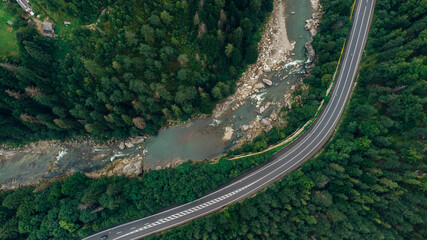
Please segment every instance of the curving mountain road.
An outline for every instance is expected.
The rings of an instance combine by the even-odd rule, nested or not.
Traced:
[[[218,210],[232,203],[252,195],[280,178],[288,172],[296,168],[315,154],[326,142],[334,131],[346,104],[354,81],[367,38],[375,4],[375,0],[358,0],[352,28],[342,62],[330,100],[310,129],[293,144],[277,154],[275,160],[237,180],[205,196],[194,201],[159,213],[151,216],[114,227],[95,234],[83,240],[98,240],[103,236],[108,235],[108,240],[112,239],[123,240],[138,239],[182,224]]]

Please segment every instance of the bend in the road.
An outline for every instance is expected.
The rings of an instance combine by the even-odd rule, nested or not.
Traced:
[[[356,13],[353,19],[354,22],[350,34],[350,39],[347,46],[330,102],[325,107],[319,117],[305,135],[294,145],[281,155],[271,162],[244,177],[227,185],[220,189],[194,201],[159,213],[151,216],[114,227],[93,235],[84,240],[94,240],[99,238],[104,235],[108,235],[110,239],[138,239],[170,228],[185,223],[194,219],[208,214],[251,195],[267,186],[314,155],[325,143],[333,132],[341,116],[349,96],[368,34],[374,6],[375,0],[360,0],[357,5]]]

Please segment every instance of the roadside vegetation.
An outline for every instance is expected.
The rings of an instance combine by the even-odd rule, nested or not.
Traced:
[[[262,155],[231,161],[222,158],[218,163],[185,163],[175,169],[167,169],[147,172],[140,177],[129,180],[123,177],[104,178],[93,180],[86,177],[82,173],[77,173],[63,181],[57,181],[51,185],[47,183],[37,187],[28,187],[2,194],[3,208],[6,213],[5,218],[5,235],[11,239],[24,238],[28,237],[36,239],[48,238],[53,239],[63,239],[85,236],[92,232],[134,219],[150,215],[154,212],[171,205],[188,202],[208,192],[269,159],[274,151],[270,151]],[[347,22],[351,3],[349,2],[346,9],[339,18]],[[18,215],[18,208],[25,209],[30,207],[23,216]],[[341,50],[337,48],[333,53],[338,58]],[[344,39],[347,33],[342,33]],[[342,42],[336,44],[342,45]],[[319,95],[319,99],[323,96]],[[307,115],[307,119],[311,117]]]
[[[321,154],[254,197],[232,205],[227,210],[192,222],[187,225],[148,239],[344,239],[425,239],[427,235],[425,227],[427,195],[426,166],[424,158],[426,71],[426,10],[421,1],[377,1],[375,16],[362,65],[359,80],[348,109],[334,138]],[[223,159],[216,163],[185,163],[176,168],[152,171],[134,179],[114,177],[92,180],[79,173],[60,181],[0,193],[0,239],[73,239],[110,226],[148,215],[164,207],[193,200],[255,166],[268,160],[272,156],[268,154],[231,161]],[[310,77],[305,80],[309,85],[309,91],[299,92],[303,97],[303,103],[289,114],[289,127],[297,128],[315,114],[309,115],[311,107],[317,109],[318,103],[324,96],[328,83],[322,83],[323,75],[333,73],[343,42],[349,31],[348,19],[353,1],[322,0],[325,12],[320,27],[320,31],[313,43],[318,54],[317,63]],[[279,133],[274,135],[277,143],[283,136]]]
[[[108,227],[150,215],[159,210],[175,204],[192,201],[233,178],[268,160],[272,156],[270,154],[235,161],[221,160],[217,164],[203,163],[196,164],[184,163],[174,169],[168,169],[146,172],[142,177],[130,179],[123,177],[100,178],[95,180],[87,178],[83,173],[76,173],[62,181],[57,181],[52,184],[46,183],[38,186],[22,187],[17,190],[0,193],[0,239],[73,239],[77,237],[81,238],[95,231],[99,231]]]
[[[426,133],[425,125],[427,44],[425,26],[427,19],[425,1],[387,1],[377,1],[375,16],[356,89],[338,132],[322,154],[306,163],[299,169],[287,175],[281,180],[254,197],[232,205],[225,211],[194,221],[187,225],[148,239],[348,239],[426,239],[427,233],[425,226],[427,219],[427,187],[424,137]],[[327,8],[335,1],[323,1]],[[328,22],[328,15],[324,15],[323,23]]]

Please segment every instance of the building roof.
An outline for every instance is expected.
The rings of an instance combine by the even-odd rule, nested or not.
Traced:
[[[17,0],[18,4],[27,12],[31,12],[32,10],[31,6],[30,6],[28,1],[26,0]]]
[[[53,33],[53,24],[49,22],[43,22],[43,31],[45,32],[49,32]]]
[[[54,35],[53,24],[49,22],[43,22],[43,35],[47,37],[53,37]]]

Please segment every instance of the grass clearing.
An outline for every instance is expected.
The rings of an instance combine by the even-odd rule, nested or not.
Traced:
[[[0,56],[17,55],[18,53],[18,47],[17,42],[15,36],[15,29],[6,22],[9,20],[14,21],[14,16],[10,13],[4,10],[5,4],[4,2],[0,2]]]

